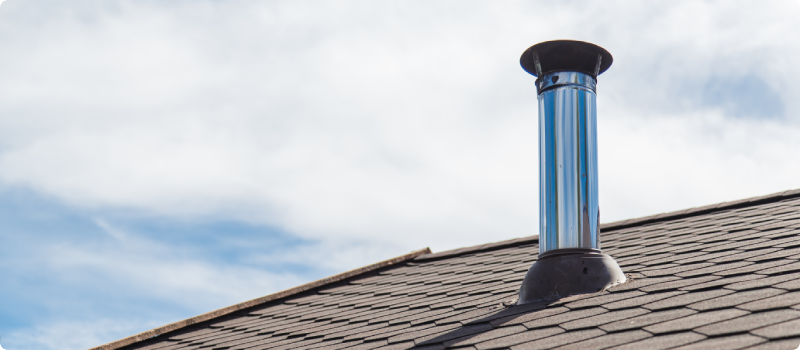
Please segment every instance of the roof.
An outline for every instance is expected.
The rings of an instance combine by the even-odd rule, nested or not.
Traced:
[[[537,236],[432,254],[418,252],[203,315],[95,348],[99,350],[280,349],[546,349],[592,349],[609,348],[628,349],[687,348],[710,349],[795,349],[800,342],[800,200],[800,190],[602,225],[602,251],[613,256],[630,278],[628,282],[594,294],[579,295],[545,303],[513,305],[521,282],[538,253]]]

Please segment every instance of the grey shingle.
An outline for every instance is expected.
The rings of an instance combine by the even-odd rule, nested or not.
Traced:
[[[790,236],[790,237],[778,239],[769,240],[768,245],[769,247],[788,248],[796,247],[800,242],[800,236]],[[758,244],[753,247],[760,248],[764,246],[764,243]]]
[[[793,262],[790,260],[779,260],[777,261],[772,261],[762,262],[755,264],[738,268],[721,271],[714,273],[715,275],[726,276],[738,275],[765,270]]]
[[[404,332],[389,338],[388,340],[390,344],[410,340],[414,340],[415,342],[419,339],[432,334],[437,334],[443,332],[450,331],[454,329],[459,328],[460,324],[447,324],[449,325],[436,326],[420,329],[408,332]]]
[[[369,350],[378,348],[386,345],[388,343],[385,341],[376,341],[378,342],[361,343],[361,344],[348,347],[344,347],[343,349],[352,350]],[[311,348],[314,349],[318,349],[316,348]]]
[[[652,333],[670,333],[683,330],[692,330],[698,327],[743,316],[749,314],[749,312],[736,309],[728,309],[724,310],[720,310],[700,313],[677,319],[648,326],[643,328],[645,330]]]
[[[775,310],[777,311],[763,312],[742,316],[737,318],[712,324],[694,329],[694,331],[708,336],[717,336],[727,334],[741,333],[773,324],[800,318],[800,311],[796,310]]]
[[[774,285],[775,288],[783,289],[788,290],[794,291],[795,290],[800,290],[800,279],[792,279],[792,280]]]
[[[745,274],[747,275],[733,276],[735,277],[726,276],[725,278],[719,279],[704,283],[686,286],[678,289],[692,292],[698,290],[702,290],[706,289],[717,288],[721,286],[725,286],[730,284],[758,279],[763,278],[763,276],[755,274]]]
[[[710,247],[703,249],[703,251],[715,252],[720,251],[726,250],[741,249],[752,249],[763,248],[761,244],[770,240],[766,239],[752,239],[750,240],[731,242],[722,242],[718,245],[714,245]]]
[[[627,291],[629,292],[613,293],[607,294],[589,298],[580,300],[573,302],[565,304],[566,307],[573,310],[578,309],[597,306],[606,304],[621,300],[637,297],[646,294],[644,292],[636,291]]]
[[[687,244],[676,245],[661,249],[664,252],[671,252],[677,254],[687,253],[700,251],[706,247],[706,245],[699,243],[685,243]]]
[[[369,338],[374,341],[376,339],[382,339],[381,335],[387,334],[385,338],[389,338],[388,334],[391,333],[398,332],[411,327],[410,323],[402,323],[404,324],[392,325],[386,327],[373,329],[368,331],[360,332],[350,335],[345,336],[343,339],[347,341],[355,339],[365,339]]]
[[[420,341],[420,340],[415,339],[415,343],[418,345],[429,345],[443,342],[467,336],[476,336],[492,330],[494,328],[489,324],[478,324],[459,327],[453,330],[446,329],[444,330],[434,337]]]
[[[492,308],[485,308],[475,309],[470,311],[457,313],[456,315],[436,320],[435,323],[438,325],[460,322],[465,324],[474,321],[483,322],[487,322],[492,319],[485,319],[506,310],[500,307],[494,307]],[[530,305],[534,305],[538,307],[537,309],[544,308],[544,305],[538,304],[528,304]],[[536,309],[529,309],[530,312]]]
[[[800,320],[794,320],[785,322],[765,327],[751,331],[751,333],[759,336],[771,339],[775,339],[800,336]]]
[[[444,345],[451,347],[461,347],[475,344],[498,338],[520,333],[528,330],[524,326],[516,325],[517,326],[504,327],[498,328],[478,334],[468,335],[455,339],[444,341]]]
[[[673,308],[688,305],[697,302],[719,297],[733,293],[734,291],[722,289],[717,289],[715,290],[704,291],[698,292],[688,293],[664,299],[651,303],[643,305],[642,307],[651,310],[656,310]]]
[[[564,330],[558,327],[550,327],[552,328],[539,329],[534,332],[523,332],[510,335],[475,344],[475,348],[479,350],[497,349],[506,348],[521,343],[533,341],[565,332]]]
[[[495,320],[507,318],[507,317],[516,315],[529,314],[543,309],[547,306],[546,303],[528,303],[530,304],[518,305],[513,305],[506,308],[491,310],[486,314],[482,310],[478,310],[462,314],[467,316],[458,316],[451,319],[462,323],[479,322],[489,322]]]
[[[677,255],[670,253],[665,253],[665,254],[631,257],[624,259],[617,259],[618,264],[621,266],[629,266],[638,264],[643,263],[663,260],[666,262],[673,262],[673,258]],[[646,264],[649,265],[655,265],[653,264]],[[696,255],[696,253],[692,255]]]
[[[648,285],[638,289],[648,293],[653,292],[678,289],[687,286],[699,284],[716,280],[721,278],[721,276],[710,276],[705,276],[692,278],[682,279],[676,277],[671,280],[666,282]]]
[[[758,261],[756,260],[751,260],[755,257],[759,257],[781,250],[778,248],[766,248],[762,249],[748,251],[744,251],[709,260],[707,261],[714,263],[723,263],[739,261],[745,260],[748,261]]]
[[[522,324],[531,321],[563,313],[570,311],[570,310],[564,307],[554,307],[527,313],[514,315],[501,318],[491,321],[491,324],[496,327],[503,325],[505,326],[517,324]]]
[[[649,338],[635,342],[611,348],[609,349],[620,350],[642,350],[640,349],[657,350],[671,348],[675,347],[700,341],[706,338],[705,336],[691,332],[680,333],[664,335]]]
[[[575,320],[560,324],[560,327],[569,330],[589,328],[593,328],[602,325],[620,320],[626,320],[651,312],[647,310],[639,308],[627,309],[605,313]]]
[[[603,349],[633,342],[650,337],[653,335],[640,329],[632,331],[608,334],[583,341],[556,348],[558,350],[574,350],[597,349]]]
[[[714,274],[719,275],[724,272],[734,270],[748,265],[755,264],[752,262],[741,261],[739,262],[728,263],[709,266],[704,268],[694,269],[674,274],[677,276],[682,277],[702,276],[700,275]]]
[[[697,311],[686,309],[677,309],[671,310],[650,313],[624,320],[622,320],[599,326],[599,328],[609,332],[615,332],[632,329],[639,329],[646,326],[688,316],[697,313]]]
[[[629,270],[638,272],[654,270],[661,270],[679,266],[681,265],[673,263],[669,263],[667,264],[662,264],[654,266],[644,265],[639,266],[634,269]]]
[[[738,335],[729,337],[708,339],[687,345],[675,348],[677,350],[733,350],[742,349],[754,345],[766,342],[766,339],[748,334]]]
[[[783,274],[800,271],[800,261],[795,263],[791,263],[768,269],[758,271],[757,273],[762,274],[768,275]]]
[[[368,342],[383,339],[388,339],[397,335],[400,335],[405,333],[414,332],[431,328],[433,327],[433,324],[424,324],[405,328],[400,328],[394,329],[390,331],[378,333],[372,336],[369,336],[363,339]]]
[[[745,259],[751,261],[763,261],[781,258],[798,259],[800,256],[800,248],[794,248],[792,249],[781,249],[769,254],[759,255],[752,257]],[[793,235],[797,233],[792,232]]]
[[[531,350],[550,349],[564,345],[569,344],[596,337],[607,334],[603,331],[598,329],[588,329],[586,330],[574,331],[569,333],[561,334],[517,345],[511,347],[512,350]]]
[[[777,309],[784,308],[800,304],[800,292],[791,292],[764,299],[759,300],[740,305],[737,307],[739,308],[751,311],[757,311]],[[788,309],[783,311],[789,311]]]
[[[800,279],[800,273],[796,273],[792,274],[772,276],[768,277],[762,276],[757,276],[751,280],[733,283],[725,286],[725,288],[739,291],[774,286],[778,288],[785,289],[777,286],[781,283],[797,279]]]
[[[524,323],[523,325],[529,329],[543,328],[569,322],[574,320],[588,317],[608,312],[606,309],[598,307],[597,308],[585,309],[573,311],[539,319]]]
[[[773,340],[750,347],[746,348],[749,350],[795,350],[800,344],[800,338],[788,338],[790,339]]]
[[[409,341],[409,342],[390,344],[391,345],[386,345],[376,348],[376,350],[405,350],[410,349],[414,347],[414,345],[413,341]]]
[[[652,270],[642,273],[648,277],[669,276],[673,276],[683,272],[691,271],[716,265],[712,263],[707,263],[699,263],[687,265],[682,265],[675,267],[664,269],[656,270]]]
[[[707,252],[702,252],[686,253],[687,257],[680,260],[674,262],[681,264],[686,264],[702,262],[707,262],[714,259],[735,254],[742,252],[735,250],[731,250],[729,251],[722,251],[713,253]],[[691,257],[687,256],[691,254]]]
[[[609,288],[607,291],[612,293],[623,292],[638,289],[645,291],[645,287],[656,284],[662,284],[667,283],[671,281],[680,280],[680,278],[675,276],[666,276],[664,277],[657,277],[649,278],[633,279],[632,281]]]
[[[730,295],[720,297],[688,305],[689,308],[700,310],[708,310],[725,308],[740,305],[752,301],[768,298],[785,292],[784,290],[769,288],[763,288],[765,289],[760,289],[734,293]]]
[[[650,294],[619,301],[603,305],[604,308],[611,310],[629,308],[636,307],[654,302],[660,300],[687,293],[688,292],[682,291],[672,291],[674,292],[669,292]]]

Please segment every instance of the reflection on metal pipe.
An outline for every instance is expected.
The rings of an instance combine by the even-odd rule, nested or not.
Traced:
[[[598,193],[596,90],[596,79],[584,72],[548,72],[537,79],[539,108],[540,216],[540,254],[562,249],[586,249],[599,250],[598,229],[599,220]]]

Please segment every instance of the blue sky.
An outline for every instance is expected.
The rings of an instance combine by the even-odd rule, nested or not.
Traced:
[[[598,83],[601,221],[605,222],[800,188],[800,84],[800,1],[778,1],[568,2],[362,1],[81,1],[6,0],[0,4],[0,249],[0,333],[4,349],[86,349],[145,330],[428,246],[436,251],[537,234],[536,102],[534,80],[517,66],[520,52],[536,42],[564,38],[586,40],[606,47],[614,56],[614,64]]]

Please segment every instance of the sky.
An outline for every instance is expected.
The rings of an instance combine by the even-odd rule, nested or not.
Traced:
[[[521,70],[518,57],[529,46],[545,40],[572,39],[597,43],[612,52],[614,64],[598,81],[599,170],[601,222],[609,222],[800,188],[800,34],[800,2],[794,0],[633,2],[613,1],[234,1],[7,0],[0,3],[0,335],[5,349],[85,349],[179,320],[426,247],[438,251],[537,234],[538,188],[535,78]]]

